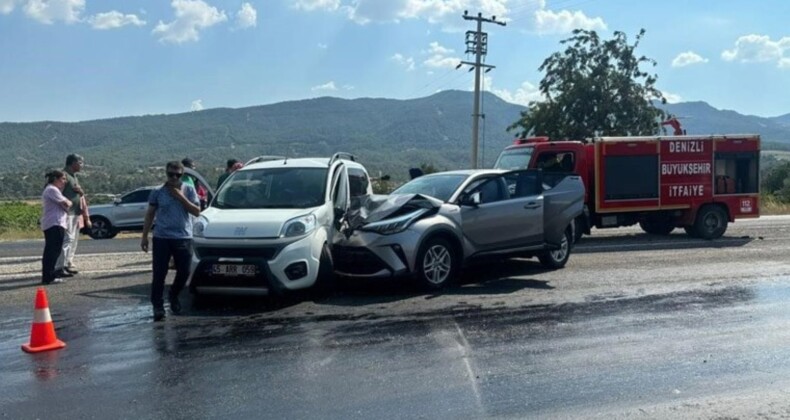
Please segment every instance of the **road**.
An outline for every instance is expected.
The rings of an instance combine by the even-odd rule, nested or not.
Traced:
[[[135,251],[137,240],[84,241],[77,259],[85,272],[65,284],[47,289],[59,338],[68,343],[66,350],[28,356],[18,348],[28,340],[41,242],[0,243],[0,417],[23,418],[311,418],[790,418],[790,216],[736,222],[720,241],[701,241],[676,233],[667,237],[651,237],[631,228],[596,232],[580,242],[565,270],[545,271],[532,260],[514,260],[474,267],[465,271],[461,285],[441,293],[425,293],[403,284],[347,285],[334,295],[315,300],[306,294],[277,302],[253,299],[226,299],[153,324],[147,300],[150,256]]]

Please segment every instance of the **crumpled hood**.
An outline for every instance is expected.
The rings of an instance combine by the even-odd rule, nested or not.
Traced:
[[[370,223],[401,215],[420,208],[429,209],[437,209],[441,207],[443,203],[442,201],[432,197],[418,194],[397,194],[395,195],[367,195],[355,197],[352,199],[350,207],[345,217],[348,233]]]
[[[208,221],[203,234],[208,238],[275,238],[279,236],[284,223],[293,218],[311,213],[315,209],[218,209],[210,207],[201,214]]]

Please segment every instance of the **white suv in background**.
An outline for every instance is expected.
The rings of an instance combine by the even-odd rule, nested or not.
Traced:
[[[265,295],[327,285],[333,279],[332,240],[337,231],[338,221],[347,212],[351,196],[371,194],[372,189],[367,170],[348,153],[337,153],[331,158],[291,158],[261,156],[252,160],[225,181],[208,208],[203,211],[194,226],[194,254],[190,286],[194,294],[230,294]]]

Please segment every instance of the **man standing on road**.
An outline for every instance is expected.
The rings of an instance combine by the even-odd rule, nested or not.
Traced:
[[[67,211],[67,221],[65,234],[62,246],[62,251],[55,265],[55,270],[59,277],[70,277],[78,273],[74,263],[74,259],[76,252],[80,231],[79,227],[81,220],[83,211],[82,207],[84,192],[79,183],[76,174],[81,171],[84,164],[84,158],[77,154],[69,154],[66,159],[66,165],[64,169],[67,181],[62,193],[65,198],[72,202],[72,206]]]
[[[200,216],[200,202],[194,188],[181,182],[184,171],[183,163],[171,160],[166,166],[167,180],[164,185],[152,191],[148,201],[149,205],[144,221],[141,244],[141,249],[145,252],[149,252],[148,234],[156,217],[153,234],[151,302],[153,306],[154,321],[161,321],[165,316],[163,296],[165,281],[168,271],[168,262],[172,256],[175,263],[176,275],[168,295],[171,312],[178,315],[182,311],[178,296],[188,280],[192,255],[192,216]]]

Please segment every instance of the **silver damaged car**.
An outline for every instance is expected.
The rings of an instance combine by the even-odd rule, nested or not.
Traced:
[[[537,257],[544,266],[556,269],[565,267],[573,245],[575,218],[582,214],[584,201],[584,186],[579,176],[567,174],[546,184],[541,170],[459,170],[432,174],[419,177],[403,185],[388,196],[362,196],[351,207],[344,217],[344,226],[334,241],[333,252],[335,272],[340,276],[358,278],[384,278],[411,275],[429,289],[439,289],[453,281],[463,266],[473,258],[491,256]]]

